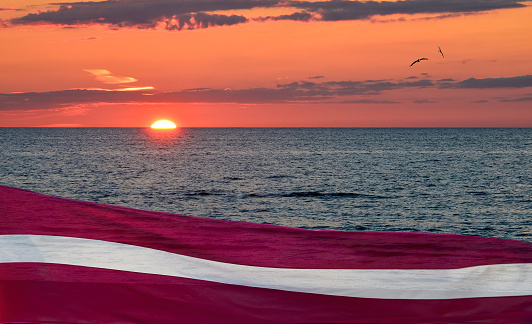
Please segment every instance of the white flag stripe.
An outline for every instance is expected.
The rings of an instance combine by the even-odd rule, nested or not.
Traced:
[[[423,270],[415,269],[309,269],[274,268],[233,264],[201,259],[143,247],[105,241],[59,236],[37,235],[0,235],[0,263],[31,262],[72,265],[187,278],[244,286],[298,292],[351,297],[387,299],[446,299],[532,295],[532,264],[527,263],[486,265],[456,269]]]

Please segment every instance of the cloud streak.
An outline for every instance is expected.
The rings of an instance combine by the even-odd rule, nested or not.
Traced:
[[[24,15],[10,20],[11,25],[39,24],[77,25],[98,24],[105,24],[115,28],[129,27],[174,30],[188,30],[218,26],[229,26],[254,21],[264,21],[289,20],[306,22],[311,21],[331,21],[368,19],[375,16],[384,16],[398,14],[438,14],[437,18],[454,17],[461,14],[468,14],[493,10],[524,7],[524,3],[532,0],[416,0],[390,1],[349,1],[345,0],[323,1],[238,0],[182,0],[178,1],[164,0],[109,0],[97,2],[56,3],[58,9]],[[241,15],[227,14],[227,11],[244,10],[259,8],[280,8],[296,11],[290,14],[252,18],[248,18]]]
[[[511,98],[503,98],[499,99],[499,101],[504,102],[519,102],[532,101],[532,94],[528,94],[523,96]]]
[[[21,9],[11,8],[0,8],[0,11],[21,11]]]
[[[524,2],[529,0],[522,1],[506,0],[495,1],[489,0],[472,0],[468,1],[460,0],[409,0],[390,2],[392,1],[371,1],[363,2],[355,1],[340,0],[336,1],[327,1],[309,2],[303,1],[294,3],[293,6],[308,12],[316,13],[320,16],[320,20],[328,21],[353,20],[367,19],[376,15],[381,15],[383,16],[397,14],[437,14],[448,13],[452,16],[452,13],[472,13],[500,9],[524,7],[520,2]]]
[[[479,79],[471,78],[463,81],[437,80],[379,80],[351,81],[336,81],[320,82],[300,81],[284,84],[279,84],[273,88],[256,88],[229,90],[205,88],[191,89],[167,92],[155,92],[152,87],[141,87],[112,90],[100,89],[96,90],[78,89],[56,91],[0,94],[0,110],[28,110],[62,108],[82,104],[115,103],[241,103],[249,104],[305,103],[388,104],[394,104],[399,102],[392,100],[370,99],[366,96],[376,96],[388,91],[413,88],[470,89],[523,88],[532,86],[532,75],[503,78],[491,78]],[[530,101],[530,95],[521,97],[501,100],[510,102],[515,101]],[[415,103],[427,103],[418,99]]]
[[[493,78],[488,78],[482,79],[470,78],[466,80],[459,82],[443,82],[441,85],[442,88],[452,88],[471,89],[494,88],[517,88],[532,87],[532,75],[526,75],[524,76],[509,77]]]
[[[118,27],[154,28],[162,26],[170,30],[175,30],[201,28],[212,26],[230,25],[248,21],[243,16],[204,13],[207,12],[246,9],[251,9],[257,7],[268,7],[275,6],[279,1],[265,0],[224,0],[220,1],[208,0],[183,0],[179,1],[161,0],[146,1],[138,0],[109,0],[98,2],[86,2],[58,3],[59,7],[57,10],[51,10],[44,12],[32,13],[11,20],[11,24],[40,24],[44,23],[64,25],[107,24]]]
[[[249,20],[242,16],[234,15],[229,16],[217,14],[208,14],[201,12],[196,13],[191,13],[178,15],[174,15],[171,19],[163,19],[164,24],[158,24],[168,30],[177,30],[179,31],[183,29],[191,30],[201,28],[205,28],[219,26],[229,26],[247,22]]]
[[[115,75],[109,71],[104,69],[86,69],[83,71],[85,71],[91,74],[99,81],[106,84],[119,84],[136,82],[138,80],[137,79],[130,77]]]

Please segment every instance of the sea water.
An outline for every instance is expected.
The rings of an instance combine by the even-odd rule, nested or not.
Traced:
[[[532,129],[415,129],[283,128],[185,128],[174,130],[155,130],[147,128],[0,128],[0,184],[56,196],[143,209],[214,218],[262,223],[321,230],[434,232],[472,235],[532,241]]]

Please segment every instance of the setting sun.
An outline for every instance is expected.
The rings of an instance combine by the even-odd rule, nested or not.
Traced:
[[[176,126],[173,122],[166,120],[161,120],[157,121],[151,125],[151,128],[161,129],[165,129],[176,128]]]

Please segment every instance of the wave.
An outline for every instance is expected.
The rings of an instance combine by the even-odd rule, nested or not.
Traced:
[[[219,195],[223,195],[222,193],[218,192],[212,192],[201,190],[200,191],[196,191],[192,192],[184,193],[185,196],[193,197],[198,196],[210,196]]]
[[[253,193],[243,196],[246,198],[326,198],[356,198],[379,199],[383,199],[392,198],[385,196],[359,193],[347,192],[330,192],[308,191],[299,191],[301,192],[281,193],[277,193],[261,194]]]

